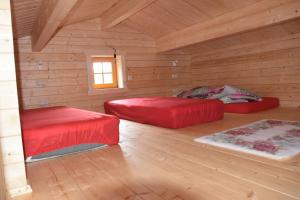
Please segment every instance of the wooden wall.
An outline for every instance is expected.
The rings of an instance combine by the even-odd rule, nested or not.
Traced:
[[[17,40],[17,69],[19,85],[19,92],[21,107],[26,109],[47,106],[64,105],[102,112],[104,100],[132,97],[147,96],[170,95],[180,90],[201,85],[220,85],[229,84],[247,88],[263,96],[276,96],[280,98],[283,106],[299,107],[300,75],[299,57],[300,53],[300,20],[297,20],[258,30],[208,42],[185,49],[186,55],[179,51],[166,54],[156,54],[156,44],[152,38],[129,28],[126,24],[122,24],[108,31],[102,31],[100,18],[64,27],[59,31],[42,52],[34,54],[31,50],[31,42],[30,37],[24,37]],[[85,53],[90,51],[105,50],[111,50],[112,45],[120,52],[125,53],[126,63],[126,73],[133,78],[127,81],[128,88],[126,92],[110,94],[88,95],[86,60]],[[177,66],[172,66],[172,60],[178,60]]]
[[[52,39],[42,52],[34,54],[31,50],[31,42],[30,37],[24,37],[16,40],[17,46],[17,69],[18,73],[20,102],[22,107],[26,109],[47,106],[64,105],[96,111],[103,111],[102,105],[105,100],[129,97],[165,95],[170,95],[183,88],[189,87],[190,56],[177,53],[171,53],[164,55],[157,55],[155,41],[150,37],[131,29],[125,25],[120,25],[108,31],[102,31],[100,28],[100,19],[93,20],[67,26],[60,30],[56,36]],[[126,66],[126,73],[133,78],[127,81],[128,91],[122,93],[97,95],[88,95],[88,86],[85,53],[90,51],[107,50],[111,50],[111,47],[116,47],[118,52],[125,52]],[[172,66],[172,60],[178,60],[177,66]]]
[[[251,32],[213,41],[190,48],[190,51],[193,52],[192,59],[192,72],[193,86],[210,85],[219,85],[230,84],[250,89],[259,94],[265,96],[274,96],[280,98],[282,106],[296,107],[300,107],[300,28],[300,24],[298,20]]]
[[[0,60],[1,64],[0,71],[0,142],[1,152],[0,171],[4,169],[5,182],[7,191],[12,195],[16,195],[28,192],[30,189],[27,185],[26,175],[25,171],[23,150],[21,133],[19,111],[17,91],[16,77],[14,55],[14,51],[11,19],[10,2],[9,0],[0,0],[0,28],[1,32],[0,37]],[[0,182],[1,192],[4,191],[2,183]],[[4,199],[1,196],[0,199]]]
[[[7,195],[7,191],[5,183],[4,171],[3,167],[4,167],[3,159],[2,158],[1,144],[1,142],[0,145],[0,199],[2,200],[6,200]]]

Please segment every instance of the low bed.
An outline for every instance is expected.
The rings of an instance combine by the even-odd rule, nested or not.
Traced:
[[[278,107],[280,103],[279,104],[279,99],[274,97],[264,97],[263,96],[262,101],[257,101],[242,103],[237,103],[225,104],[224,111],[228,113],[237,113],[244,114],[257,112],[266,110]]]
[[[25,110],[21,112],[21,120],[22,132],[25,154],[27,160],[34,158],[43,158],[49,156],[54,156],[63,153],[68,153],[80,150],[85,150],[105,145],[113,145],[118,143],[119,139],[119,120],[117,117],[99,113],[83,110],[67,107],[52,107],[50,108],[44,108]]]
[[[201,123],[214,121],[223,119],[224,111],[224,106],[222,102],[218,100],[192,99],[187,99],[172,97],[151,97],[147,98],[137,98],[118,100],[114,100],[105,102],[104,106],[107,114],[111,114],[123,119],[129,120],[141,123],[154,125],[167,128],[173,128],[173,129],[185,127]]]

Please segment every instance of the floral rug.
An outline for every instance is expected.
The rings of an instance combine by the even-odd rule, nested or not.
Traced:
[[[286,159],[294,156],[300,152],[300,122],[292,121],[270,120],[268,119],[255,122],[250,124],[225,131],[221,132],[211,135],[205,136],[195,139],[195,141],[212,145],[248,153],[273,159]]]

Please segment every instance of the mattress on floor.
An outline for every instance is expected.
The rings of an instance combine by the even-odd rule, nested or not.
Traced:
[[[105,144],[110,145],[117,144],[119,140],[119,120],[117,117],[104,114],[67,107],[53,107],[49,108],[41,108],[21,111],[21,118],[22,134],[25,153],[26,158],[57,150],[64,148],[82,144]]]
[[[222,119],[224,114],[224,106],[222,102],[218,100],[192,99],[187,99],[172,97],[151,97],[147,98],[137,98],[118,100],[107,101],[104,105],[106,113],[114,115],[120,118],[129,120],[141,123],[154,125],[167,128],[181,128],[193,125]]]
[[[237,113],[244,114],[257,112],[274,108],[278,107],[280,103],[279,104],[279,99],[274,97],[264,97],[263,96],[262,101],[258,101],[243,103],[239,103],[225,104],[225,106],[224,108],[226,113]]]

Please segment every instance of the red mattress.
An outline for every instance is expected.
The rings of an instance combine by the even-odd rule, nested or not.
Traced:
[[[117,144],[119,140],[119,121],[118,117],[73,108],[65,107],[53,107],[49,108],[44,108],[21,111],[21,121],[25,156],[28,157],[37,155],[62,148],[80,144],[91,143],[107,144],[110,145]]]
[[[279,100],[278,98],[270,97],[264,97],[263,96],[262,101],[258,101],[245,103],[241,103],[225,104],[225,109],[224,107],[225,112],[232,113],[237,113],[244,114],[257,112],[270,109],[275,108],[279,106]]]
[[[118,117],[129,120],[141,123],[149,124],[169,128],[181,128],[192,125],[207,122],[218,120],[222,119],[224,114],[224,106],[222,102],[218,100],[189,99],[178,98],[174,97],[152,97],[150,98],[135,98],[131,99],[115,100],[109,101],[104,104],[106,113],[118,116]]]

